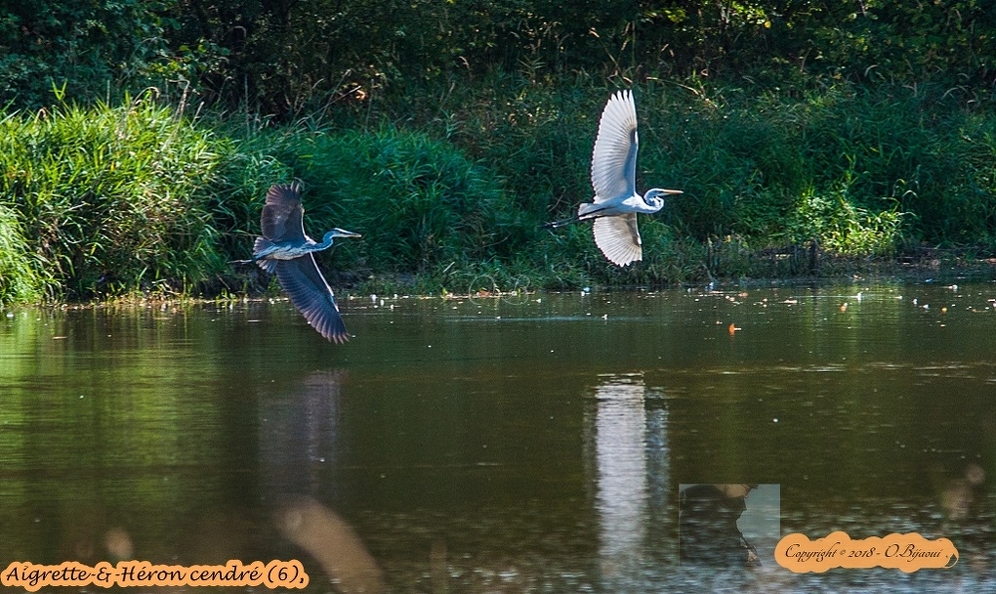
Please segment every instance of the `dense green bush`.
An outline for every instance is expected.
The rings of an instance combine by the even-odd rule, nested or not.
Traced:
[[[613,0],[570,2],[555,0],[467,0],[456,2],[381,0],[302,0],[296,3],[203,0],[192,11],[184,4],[167,2],[169,15],[183,26],[166,33],[173,48],[203,47],[201,87],[228,103],[250,101],[269,113],[296,113],[306,106],[315,109],[346,97],[363,100],[407,93],[411,86],[459,75],[475,80],[492,72],[528,71],[535,78],[562,83],[580,73],[642,81],[648,78],[702,76],[734,80],[744,75],[777,87],[799,73],[842,76],[854,81],[941,81],[973,93],[987,93],[990,76],[996,66],[996,11],[980,0],[826,2],[822,0],[761,0],[734,2],[691,0]]]
[[[18,217],[12,209],[5,205],[0,204],[0,303],[16,301],[28,302],[42,300],[50,288],[51,279],[42,263],[36,261],[36,257],[23,235]]]
[[[183,76],[193,79],[199,73],[189,58],[197,52],[186,49],[170,50],[169,36],[177,22],[165,16],[167,7],[173,4],[170,0],[7,0],[0,8],[0,105],[10,103],[18,106],[35,108],[49,104],[53,87],[61,89],[71,97],[89,102],[98,97],[105,98],[111,90],[117,98],[121,89],[140,90],[152,81]]]
[[[30,265],[45,267],[38,273],[50,275],[62,286],[61,294],[75,299],[100,294],[112,294],[156,287],[182,289],[220,267],[222,261],[215,249],[215,236],[203,198],[209,193],[224,146],[212,135],[146,98],[115,107],[99,105],[93,108],[63,106],[33,114],[13,114],[0,121],[0,170],[7,172],[0,180],[0,206],[18,214],[21,230],[35,259]]]
[[[316,238],[335,225],[364,234],[319,257],[332,279],[354,282],[407,279],[423,290],[527,287],[574,287],[587,284],[644,285],[747,276],[820,273],[810,249],[849,259],[907,254],[923,245],[991,250],[996,246],[996,114],[987,106],[970,106],[941,87],[878,84],[874,88],[823,78],[781,93],[750,84],[707,86],[692,78],[679,84],[651,81],[635,87],[641,143],[636,185],[683,189],[659,215],[640,217],[645,261],[623,269],[608,264],[594,244],[589,224],[549,231],[540,225],[575,213],[579,202],[590,200],[589,162],[602,106],[613,89],[581,76],[570,88],[547,85],[522,74],[493,77],[485,84],[454,89],[439,102],[439,88],[426,85],[403,103],[385,100],[369,111],[303,119],[290,126],[232,114],[189,119],[178,109],[156,104],[151,95],[117,106],[59,107],[34,113],[10,112],[0,122],[0,243],[0,299],[83,298],[142,290],[242,291],[271,280],[254,266],[226,264],[249,256],[266,190],[272,182],[303,181],[307,231]]]
[[[314,190],[309,204],[310,224],[324,228],[338,225],[362,233],[365,240],[345,249],[356,254],[356,264],[366,269],[395,272],[429,272],[451,264],[505,257],[517,247],[512,241],[518,214],[507,200],[501,183],[488,168],[474,163],[449,142],[433,139],[422,133],[383,128],[372,132],[353,131],[337,134],[316,134],[301,147],[302,176]]]

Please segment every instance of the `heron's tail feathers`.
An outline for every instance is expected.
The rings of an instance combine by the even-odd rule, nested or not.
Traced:
[[[263,237],[259,237],[255,240],[253,252],[253,258],[249,259],[232,260],[228,263],[236,264],[255,263],[267,272],[274,273],[276,264],[274,260],[265,258],[266,252],[274,246],[273,242]]]
[[[274,246],[273,242],[263,237],[257,237],[254,244],[253,252],[254,256],[257,256],[264,252],[268,249]]]
[[[261,268],[267,272],[271,273],[275,273],[276,264],[276,260],[270,259],[258,259],[254,258],[250,259],[232,260],[228,262],[234,264],[256,263]]]
[[[270,273],[275,273],[276,267],[276,260],[265,258],[276,245],[270,240],[263,237],[257,237],[254,244],[253,259],[260,268]]]

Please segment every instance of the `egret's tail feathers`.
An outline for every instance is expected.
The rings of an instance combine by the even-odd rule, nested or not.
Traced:
[[[579,205],[577,218],[581,220],[592,217],[586,216],[594,214],[604,209],[603,205],[596,203],[583,203]]]

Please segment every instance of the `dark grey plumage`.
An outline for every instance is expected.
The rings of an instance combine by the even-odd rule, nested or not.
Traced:
[[[305,234],[303,224],[303,209],[300,198],[300,188],[296,183],[289,185],[274,185],[269,189],[261,216],[262,237],[257,238],[254,245],[253,259],[262,269],[274,274],[294,305],[312,327],[328,340],[341,344],[349,338],[332,291],[317,265],[313,253],[331,247],[335,237],[360,237],[359,234],[337,228],[327,232],[321,243],[316,242]]]

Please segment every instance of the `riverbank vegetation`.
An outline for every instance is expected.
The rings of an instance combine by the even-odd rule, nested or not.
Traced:
[[[940,247],[978,258],[996,251],[996,109],[991,96],[996,53],[996,14],[973,1],[944,1],[918,7],[901,2],[625,2],[570,5],[543,1],[475,2],[298,2],[281,13],[280,5],[237,3],[50,2],[45,3],[53,19],[91,25],[57,29],[29,8],[1,10],[20,33],[0,27],[0,45],[8,49],[0,90],[4,103],[0,135],[0,301],[76,300],[149,292],[210,296],[263,291],[270,280],[252,266],[229,264],[249,255],[266,189],[271,183],[302,180],[307,230],[315,237],[335,225],[364,234],[319,257],[337,283],[369,290],[457,291],[660,285],[762,277],[815,277],[860,269],[870,262],[901,262]],[[591,195],[588,168],[600,110],[616,88],[634,88],[640,122],[639,187],[682,188],[660,215],[641,218],[645,260],[622,270],[603,260],[585,224],[549,232],[541,223],[569,215]]]

